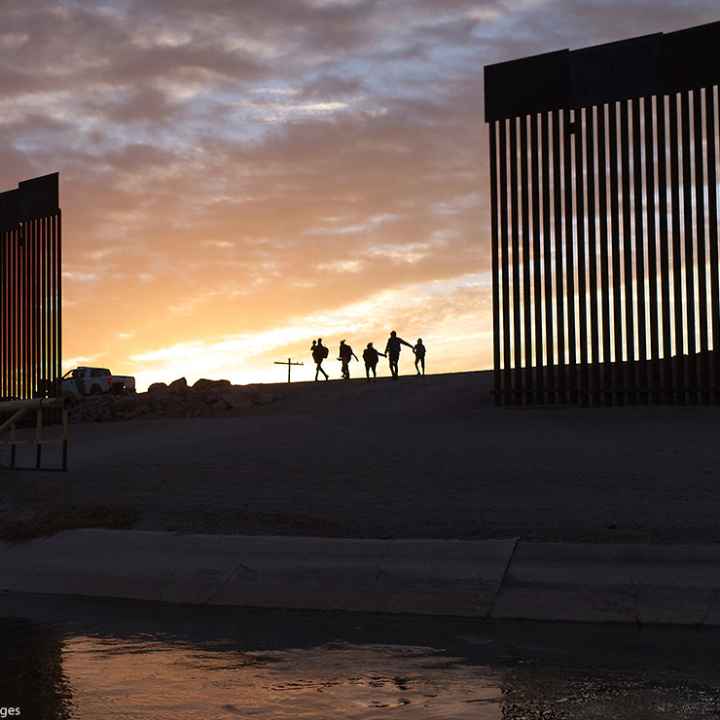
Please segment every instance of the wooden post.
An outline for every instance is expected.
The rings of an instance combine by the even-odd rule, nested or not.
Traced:
[[[65,407],[62,412],[63,431],[62,450],[62,470],[65,472],[68,468],[68,452],[69,430],[69,412]]]
[[[0,424],[0,432],[2,432],[8,428],[14,428],[15,422],[21,418],[27,411],[27,409],[17,409],[14,413],[9,419]]]
[[[292,382],[291,381],[291,366],[301,366],[305,364],[301,362],[293,362],[290,357],[285,361],[275,361],[274,364],[283,365],[287,365],[288,369],[288,383]]]
[[[36,431],[35,435],[36,455],[36,469],[40,469],[41,463],[41,452],[42,446],[41,442],[42,428],[42,408],[38,408],[36,412]]]
[[[16,460],[16,427],[14,421],[10,426],[10,439],[11,457],[11,461],[10,465],[13,470],[15,468]]]

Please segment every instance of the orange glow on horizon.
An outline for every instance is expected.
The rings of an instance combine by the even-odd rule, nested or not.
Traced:
[[[324,337],[333,352],[343,337],[358,351],[369,341],[382,346],[391,328],[408,340],[426,340],[428,373],[488,368],[492,364],[487,139],[483,116],[483,65],[565,47],[596,44],[626,37],[711,22],[717,15],[716,0],[698,0],[690,6],[574,7],[550,0],[513,0],[486,8],[477,0],[461,0],[443,5],[412,0],[373,4],[348,0],[305,0],[287,4],[260,2],[198,4],[161,0],[150,3],[25,3],[9,0],[7,24],[0,31],[0,123],[4,140],[0,153],[0,187],[15,187],[17,180],[59,170],[63,231],[63,355],[65,368],[85,363],[136,376],[139,390],[154,382],[208,376],[242,382],[284,380],[284,369],[271,363],[291,356],[306,363],[293,377],[313,378],[309,348],[312,337]],[[412,373],[412,357],[404,357],[400,368]],[[329,368],[339,376],[331,354]]]

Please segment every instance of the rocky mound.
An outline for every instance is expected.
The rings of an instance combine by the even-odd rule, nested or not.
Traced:
[[[242,414],[258,407],[274,403],[283,398],[283,394],[253,386],[234,386],[227,380],[215,380],[201,379],[189,387],[185,378],[181,378],[169,384],[157,383],[150,386],[147,392],[130,395],[107,395],[78,399],[70,410],[71,422],[100,422],[130,420],[135,418],[224,416]]]

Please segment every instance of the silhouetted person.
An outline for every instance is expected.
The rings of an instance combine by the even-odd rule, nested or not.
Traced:
[[[425,375],[425,362],[426,348],[423,343],[420,337],[413,349],[415,356],[415,364],[416,370],[418,375]]]
[[[385,354],[378,352],[373,346],[373,342],[368,343],[366,348],[363,352],[363,358],[365,365],[367,379],[370,380],[370,374],[371,370],[374,378],[376,378],[376,369],[380,354],[385,358]]]
[[[315,381],[318,381],[319,372],[323,374],[327,381],[329,377],[322,367],[323,360],[326,359],[329,353],[328,348],[322,344],[322,339],[318,339],[317,341],[313,340],[311,349],[313,360],[316,364],[316,368]]]
[[[349,363],[353,356],[357,362],[358,359],[353,352],[350,345],[346,344],[345,340],[342,340],[339,348],[339,359],[342,364],[342,377],[345,379],[350,379]]]
[[[399,358],[401,349],[401,345],[405,345],[410,348],[413,349],[412,345],[397,336],[396,331],[393,330],[391,333],[386,345],[385,352],[389,360],[389,364],[392,378],[397,380],[399,372]]]

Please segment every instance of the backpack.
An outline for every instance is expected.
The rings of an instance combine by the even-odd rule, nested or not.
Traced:
[[[329,354],[329,350],[328,347],[323,345],[320,349],[320,355],[323,359],[327,358]]]

